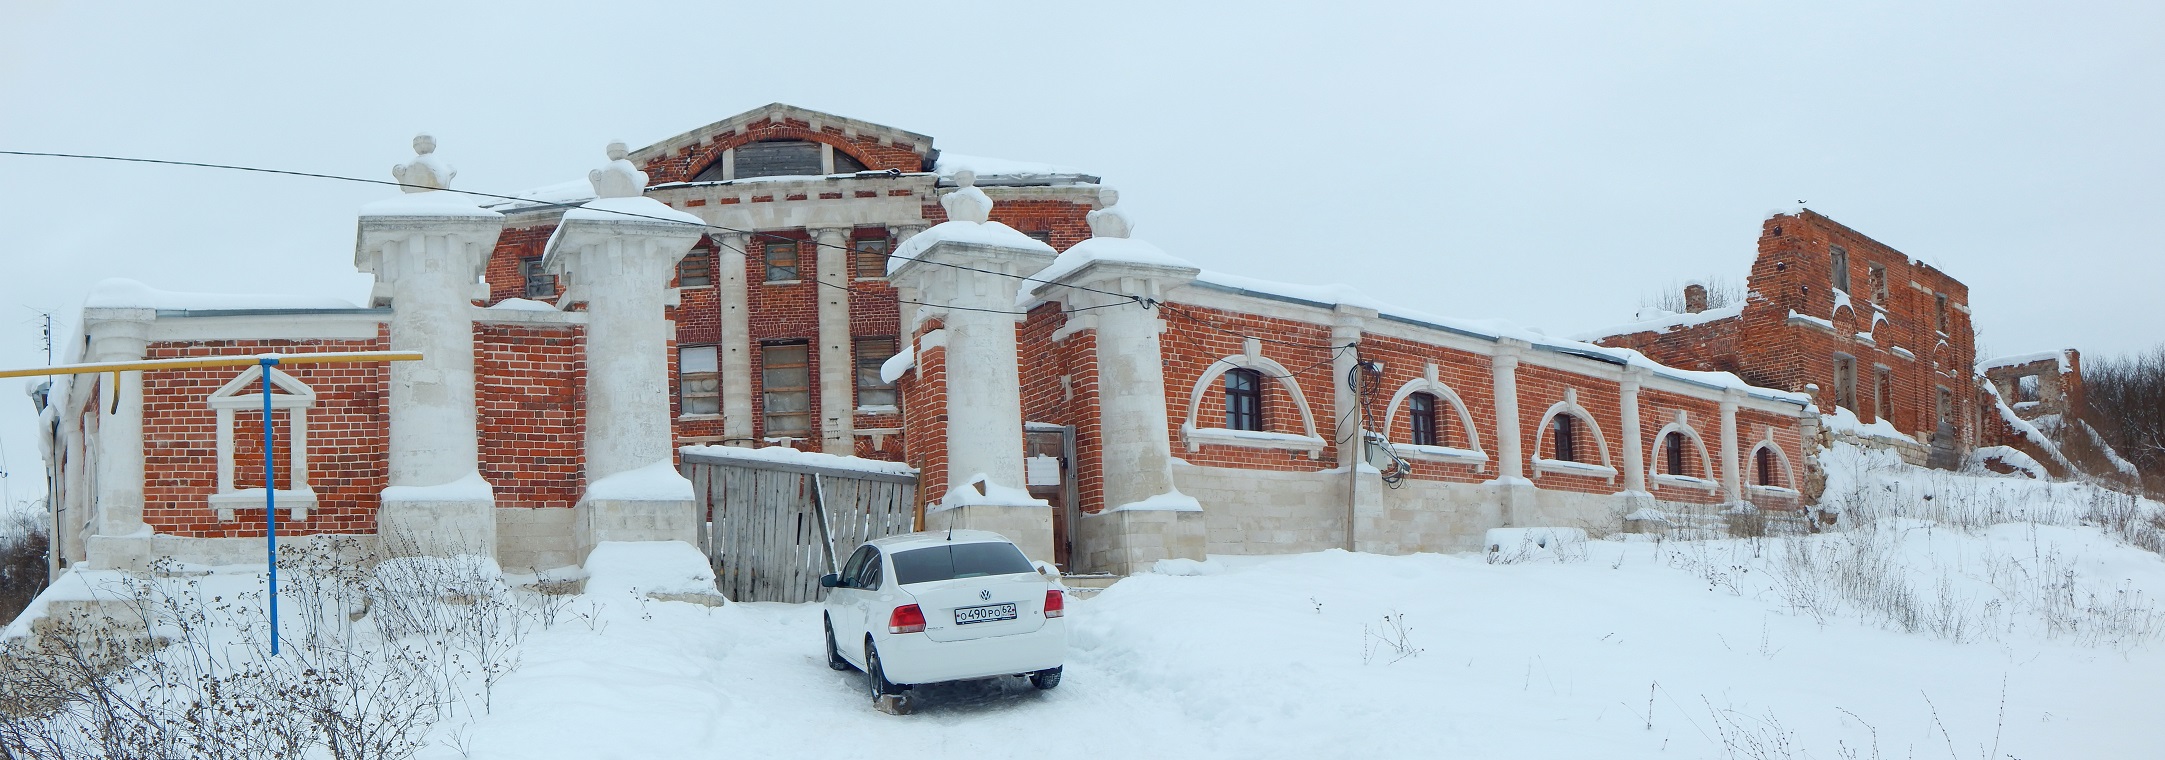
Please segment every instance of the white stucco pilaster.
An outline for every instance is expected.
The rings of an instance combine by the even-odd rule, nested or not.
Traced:
[[[1741,479],[1738,472],[1739,462],[1739,446],[1736,414],[1743,395],[1741,390],[1729,389],[1724,392],[1720,406],[1721,423],[1720,442],[1721,467],[1720,474],[1725,501],[1733,504],[1743,502]]]
[[[710,235],[718,242],[718,302],[720,390],[724,445],[751,447],[755,445],[753,440],[751,358],[746,253],[749,235],[743,233],[714,232]]]
[[[1620,433],[1623,439],[1622,464],[1624,471],[1624,494],[1642,494],[1647,492],[1645,462],[1641,439],[1641,415],[1639,405],[1639,395],[1646,371],[1634,368],[1624,370],[1619,381],[1619,391],[1621,419]]]
[[[125,372],[99,377],[100,396],[95,400],[98,425],[95,436],[93,513],[85,538],[87,560],[92,567],[118,567],[128,564],[129,553],[114,545],[119,542],[147,540],[150,530],[143,520],[144,457],[143,390],[142,372]],[[93,362],[131,361],[145,359],[153,309],[86,309],[83,316],[90,341],[88,357]]]
[[[823,450],[829,454],[854,455],[855,380],[848,285],[850,281],[849,228],[829,227],[812,231],[817,245],[816,276],[819,283],[817,320],[818,338],[818,382],[820,390],[820,426]]]
[[[1497,352],[1491,357],[1492,375],[1496,414],[1496,436],[1498,455],[1498,481],[1522,481],[1525,463],[1521,448],[1520,422],[1515,373],[1524,344],[1508,339],[1498,340]]]

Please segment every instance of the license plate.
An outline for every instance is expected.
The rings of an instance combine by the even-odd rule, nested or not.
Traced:
[[[959,608],[954,611],[955,624],[959,625],[1010,620],[1017,619],[1017,608],[1015,603],[1004,603],[963,608]]]

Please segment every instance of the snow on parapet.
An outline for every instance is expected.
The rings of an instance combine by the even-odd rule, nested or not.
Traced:
[[[919,471],[904,463],[804,451],[782,446],[747,448],[716,446],[686,446],[679,449],[683,453],[732,459],[802,465],[865,472],[898,475],[915,475]]]
[[[587,500],[613,500],[646,501],[693,500],[693,485],[679,473],[671,461],[666,459],[650,465],[604,477],[589,484],[586,493]]]
[[[983,505],[1000,506],[1026,506],[1051,507],[1046,500],[1031,496],[1026,489],[1009,487],[992,482],[985,473],[976,473],[949,489],[939,502],[926,508],[928,513],[935,513],[967,506]]]
[[[601,198],[620,198],[641,196],[648,183],[648,175],[626,160],[627,150],[623,141],[613,141],[606,146],[605,153],[610,162],[603,167],[589,172],[588,179],[596,195]]]
[[[940,203],[950,220],[983,223],[988,222],[993,203],[983,191],[975,187],[975,173],[967,170],[955,173],[954,178],[960,188],[940,198]]]
[[[1885,419],[1878,419],[1867,425],[1851,410],[1837,406],[1830,412],[1821,412],[1821,423],[1824,428],[1835,433],[1845,433],[1861,437],[1916,443],[1914,438],[1901,432]]]
[[[386,501],[482,501],[493,499],[492,486],[477,472],[470,472],[466,476],[448,483],[431,486],[392,486],[384,489],[380,497]]]
[[[716,594],[715,578],[708,560],[696,547],[681,541],[624,542],[606,541],[598,543],[582,565],[587,577],[583,593],[592,596],[607,597],[627,594],[704,595]]]
[[[413,137],[412,146],[416,155],[407,162],[395,165],[392,170],[393,175],[402,185],[401,190],[406,193],[417,193],[448,189],[457,172],[455,168],[434,154],[437,144],[431,135],[423,133]]]
[[[323,309],[353,309],[358,307],[350,302],[329,297],[267,294],[220,294],[168,291],[152,288],[138,281],[124,278],[111,278],[94,284],[83,308],[123,308],[177,310]]]
[[[1095,176],[1089,172],[1078,168],[1045,163],[1019,161],[979,156],[972,156],[942,151],[935,164],[935,171],[942,176],[952,177],[964,172],[970,172],[975,176],[1025,178],[1066,176]]]
[[[1745,304],[1740,302],[1695,313],[1671,312],[1664,310],[1652,310],[1644,314],[1636,321],[1583,332],[1570,336],[1574,340],[1591,342],[1607,338],[1641,332],[1668,332],[1740,316]]]
[[[1119,194],[1115,188],[1105,187],[1098,191],[1099,208],[1087,213],[1086,220],[1092,231],[1093,238],[1114,238],[1125,239],[1131,237],[1134,223],[1118,205]]]
[[[623,142],[613,142],[604,150],[610,161],[604,166],[589,173],[589,180],[599,197],[577,208],[566,211],[562,219],[567,222],[579,220],[607,222],[671,222],[704,227],[704,220],[643,195],[649,176],[624,158],[626,154]],[[555,250],[555,233],[546,250]],[[559,233],[565,228],[559,225]]]
[[[1154,511],[1199,512],[1203,511],[1197,499],[1180,492],[1177,488],[1166,493],[1155,495],[1146,499],[1113,507],[1103,510],[1096,514],[1106,514],[1125,511]]]
[[[2049,360],[2056,361],[2058,370],[2063,373],[2072,372],[2072,364],[2069,360],[2067,351],[2059,350],[1998,357],[1978,362],[1976,367],[1979,372],[1994,369],[2018,366]]]

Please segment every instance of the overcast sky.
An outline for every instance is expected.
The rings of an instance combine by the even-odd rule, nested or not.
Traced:
[[[1177,4],[501,3],[455,8],[375,2],[348,16],[300,4],[0,2],[0,149],[92,153],[243,164],[385,179],[417,131],[433,132],[464,189],[506,192],[585,176],[610,138],[641,145],[777,100],[930,135],[943,151],[1081,166],[1119,188],[1141,236],[1208,268],[1298,282],[1342,282],[1431,313],[1508,319],[1563,335],[1626,320],[1646,298],[1692,277],[1743,278],[1765,213],[1801,202],[1968,283],[1983,356],[2072,346],[2099,357],[2158,344],[2165,165],[2165,4],[1531,3],[1171,7]],[[0,368],[43,364],[33,310],[56,310],[67,330],[93,282],[124,275],[167,289],[322,294],[363,301],[370,281],[352,268],[356,208],[390,188],[202,170],[0,157]],[[11,380],[0,392],[0,439],[16,500],[43,492],[30,410]]]

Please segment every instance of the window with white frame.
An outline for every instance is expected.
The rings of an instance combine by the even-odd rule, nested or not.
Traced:
[[[678,367],[681,414],[686,416],[699,415],[716,415],[720,413],[720,396],[717,346],[686,346],[679,348],[679,362]]]

